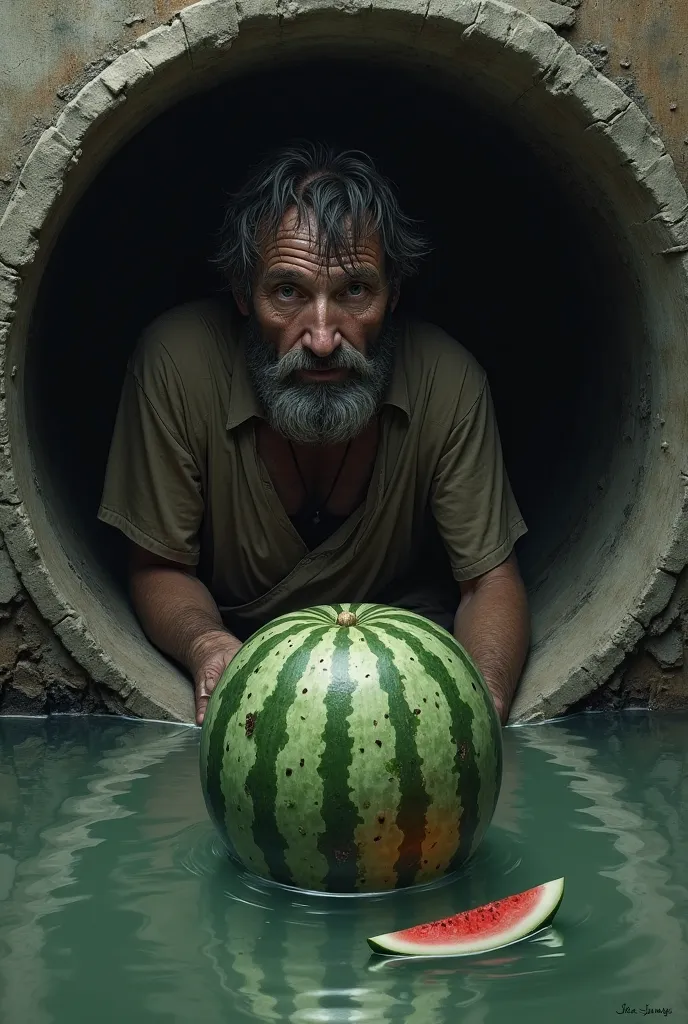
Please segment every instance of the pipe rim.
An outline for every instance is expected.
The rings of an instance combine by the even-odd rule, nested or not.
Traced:
[[[80,90],[39,140],[26,163],[0,225],[0,330],[2,393],[0,409],[0,527],[24,587],[72,655],[95,680],[114,692],[125,711],[149,717],[193,718],[191,688],[179,672],[155,653],[141,669],[162,673],[156,686],[141,683],[141,673],[122,667],[121,638],[89,621],[100,596],[79,593],[80,583],[52,527],[48,509],[41,515],[40,483],[31,473],[31,454],[25,429],[21,380],[31,310],[50,251],[74,205],[121,139],[139,129],[147,118],[227,72],[236,50],[248,64],[255,49],[309,46],[341,38],[410,48],[422,59],[480,61],[490,83],[504,79],[522,104],[558,103],[563,116],[594,140],[593,165],[610,167],[615,191],[629,190],[632,200],[622,202],[641,219],[623,228],[634,233],[639,262],[648,280],[656,276],[676,297],[676,309],[668,318],[670,337],[662,353],[666,366],[661,384],[664,448],[651,459],[681,459],[665,453],[688,439],[678,385],[671,386],[685,368],[677,342],[688,323],[688,201],[665,148],[638,107],[547,25],[497,0],[466,0],[446,6],[441,0],[388,0],[372,8],[361,0],[308,3],[306,11],[293,5],[286,14],[267,0],[239,6],[228,0],[202,0],[144,36]],[[555,716],[605,682],[639,641],[651,619],[663,610],[688,559],[688,479],[673,461],[660,480],[667,485],[666,507],[649,555],[652,566],[601,627],[588,632],[588,653],[564,670],[557,663],[556,646],[550,639],[529,663],[513,708],[516,720],[539,720]]]

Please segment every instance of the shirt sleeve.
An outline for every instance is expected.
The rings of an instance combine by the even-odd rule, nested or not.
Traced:
[[[527,530],[512,492],[505,468],[496,419],[489,388],[485,377],[482,373],[475,383],[475,396],[466,412],[466,401],[459,403],[434,475],[431,491],[431,509],[450,560],[453,576],[458,581],[473,579],[496,567],[510,555],[516,542]]]
[[[152,329],[144,336],[128,365],[111,443],[98,519],[115,527],[136,544],[159,556],[191,566],[199,562],[199,534],[204,508],[199,459],[192,454],[196,446],[186,394],[180,375],[161,338],[159,330]]]

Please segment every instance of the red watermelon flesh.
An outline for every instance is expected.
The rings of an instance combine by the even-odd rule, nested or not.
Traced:
[[[525,891],[443,919],[394,932],[369,938],[368,943],[375,952],[402,955],[459,955],[489,951],[522,939],[549,924],[556,913],[563,898],[564,879],[560,878]]]

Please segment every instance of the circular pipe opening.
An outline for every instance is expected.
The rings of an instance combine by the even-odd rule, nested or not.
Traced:
[[[75,556],[115,594],[122,593],[122,545],[118,533],[94,519],[125,365],[138,334],[155,316],[178,303],[227,290],[211,264],[223,215],[223,197],[240,184],[259,153],[299,136],[366,150],[397,184],[403,208],[422,221],[434,248],[418,279],[407,284],[401,299],[407,313],[437,323],[469,348],[488,372],[499,418],[508,469],[530,532],[519,548],[524,575],[532,592],[553,576],[557,590],[571,588],[571,577],[557,573],[557,559],[569,550],[618,468],[621,421],[639,345],[634,283],[605,225],[509,125],[397,65],[363,70],[358,63],[332,60],[267,69],[182,102],[146,127],[113,158],[89,188],[61,234],[43,279],[36,308],[26,390],[36,400],[28,424],[42,485],[62,527],[69,524]],[[314,82],[329,83],[311,96]]]
[[[574,163],[552,121],[501,104],[457,77],[443,62],[379,53],[365,64],[339,46],[327,57],[260,61],[216,86],[182,100],[150,122],[114,154],[87,188],[59,233],[40,282],[25,349],[24,402],[18,420],[24,428],[35,488],[24,488],[44,561],[96,640],[92,648],[124,676],[123,700],[137,689],[158,713],[191,718],[190,689],[173,667],[147,644],[127,603],[120,536],[95,518],[125,362],[140,331],[155,315],[180,302],[218,292],[224,285],[210,265],[226,193],[238,185],[259,153],[298,135],[365,149],[397,184],[404,209],[423,221],[435,249],[418,279],[407,286],[403,301],[408,312],[440,324],[479,358],[491,379],[509,474],[531,533],[519,544],[519,557],[530,594],[534,626],[533,650],[516,705],[529,718],[566,706],[607,677],[633,643],[654,606],[669,599],[679,555],[661,561],[661,552],[677,544],[672,528],[681,504],[673,457],[659,441],[679,437],[667,368],[676,355],[672,311],[660,303],[676,279],[676,267],[651,263],[628,229],[643,204],[627,187],[628,170],[598,153],[594,139]]]

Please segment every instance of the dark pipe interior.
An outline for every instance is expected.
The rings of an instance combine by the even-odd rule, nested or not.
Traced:
[[[229,83],[179,104],[138,133],[101,172],[79,204],[53,252],[36,308],[27,362],[28,426],[42,489],[74,564],[100,564],[109,576],[119,574],[119,539],[95,519],[108,445],[126,359],[142,327],[165,308],[223,287],[210,263],[226,192],[240,184],[249,166],[264,150],[298,135],[365,149],[398,185],[404,209],[424,222],[435,249],[418,280],[407,287],[403,300],[408,310],[440,324],[473,351],[488,371],[496,403],[510,476],[531,534],[520,544],[522,567],[532,587],[541,581],[583,520],[599,476],[608,472],[613,455],[613,426],[621,416],[623,341],[613,276],[602,219],[575,203],[568,188],[508,125],[403,69],[332,61],[270,69]]]

